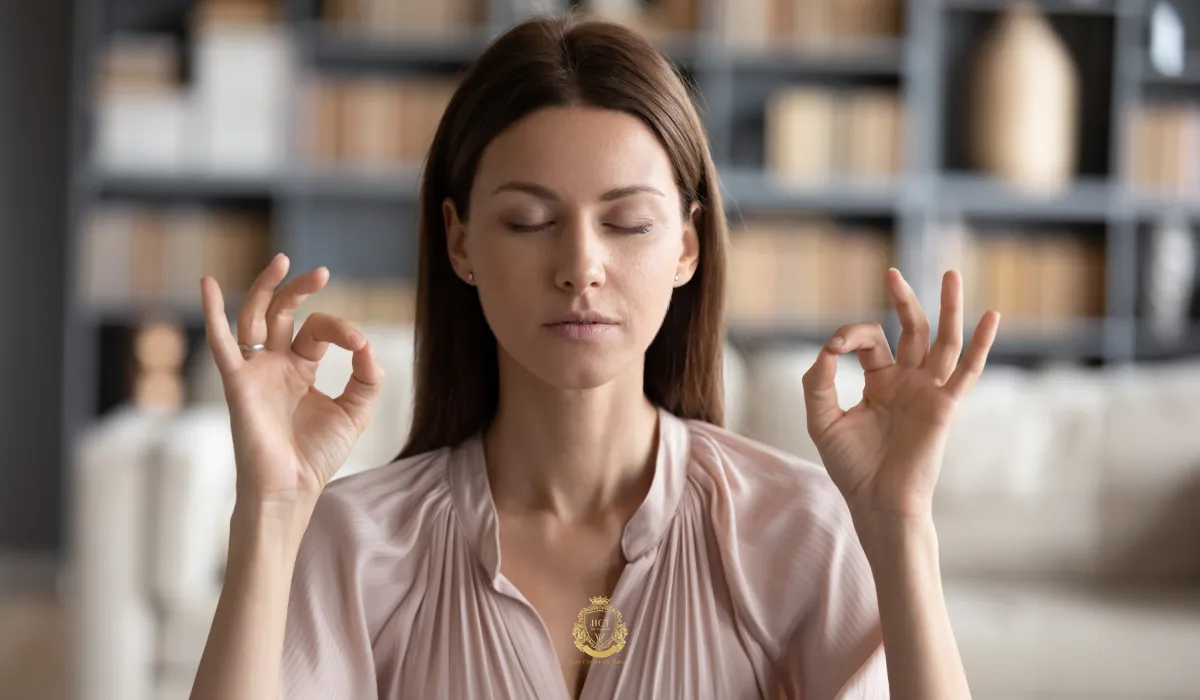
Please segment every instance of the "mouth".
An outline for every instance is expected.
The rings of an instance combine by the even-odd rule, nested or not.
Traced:
[[[617,325],[615,320],[596,314],[587,313],[570,316],[545,325],[560,336],[571,340],[580,341],[592,340],[600,337]]]
[[[616,325],[617,321],[603,315],[591,312],[572,314],[565,316],[547,325],[555,326],[560,325],[574,325],[578,326],[601,325]]]

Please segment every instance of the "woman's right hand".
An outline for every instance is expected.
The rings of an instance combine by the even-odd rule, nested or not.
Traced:
[[[380,392],[383,372],[365,336],[346,320],[324,313],[313,313],[294,336],[294,312],[307,296],[320,290],[328,282],[328,269],[321,267],[296,277],[276,292],[289,269],[289,258],[279,253],[254,281],[238,315],[236,340],[227,320],[222,293],[217,281],[207,276],[200,280],[208,343],[221,376],[230,413],[237,469],[237,497],[259,504],[311,505],[346,459],[369,422],[373,405]],[[335,400],[314,388],[318,364],[331,343],[352,352],[353,373],[343,393]],[[245,354],[238,344],[264,344],[265,349]]]

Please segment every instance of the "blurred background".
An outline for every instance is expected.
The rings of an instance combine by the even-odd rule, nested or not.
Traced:
[[[525,16],[575,7],[637,27],[660,44],[688,83],[705,120],[729,212],[732,243],[726,376],[731,429],[817,461],[805,431],[799,379],[832,329],[851,320],[880,320],[894,342],[899,330],[881,285],[885,269],[898,266],[933,311],[944,270],[964,272],[969,327],[987,307],[1005,315],[986,375],[965,405],[949,446],[936,512],[948,599],[976,699],[1200,699],[1200,247],[1200,2],[1193,0],[303,0],[43,0],[0,3],[0,329],[0,359],[9,387],[0,411],[0,687],[5,698],[186,699],[219,591],[234,468],[220,388],[204,344],[197,280],[206,273],[221,281],[232,317],[249,282],[276,251],[289,254],[294,274],[326,264],[333,282],[304,308],[339,313],[366,327],[388,368],[389,395],[342,475],[386,463],[403,444],[410,407],[417,184],[424,154],[458,77],[490,39]],[[334,349],[317,384],[335,394],[350,373],[348,356]],[[844,404],[856,403],[862,378],[852,362],[838,376]]]

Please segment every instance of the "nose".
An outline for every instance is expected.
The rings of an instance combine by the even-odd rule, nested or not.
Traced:
[[[604,286],[606,277],[605,268],[606,252],[602,239],[590,224],[583,220],[560,229],[556,243],[557,248],[555,276],[556,286],[565,291],[578,294],[588,289]]]

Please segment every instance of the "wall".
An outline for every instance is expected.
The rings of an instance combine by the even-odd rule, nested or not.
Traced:
[[[71,0],[0,0],[0,381],[0,551],[56,551],[62,542],[61,501],[63,465],[59,436],[63,305],[63,255],[67,208]]]

